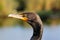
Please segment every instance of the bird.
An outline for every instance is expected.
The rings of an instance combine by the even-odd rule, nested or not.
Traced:
[[[42,39],[43,31],[43,24],[41,19],[37,13],[33,12],[23,12],[19,14],[9,14],[8,17],[16,18],[24,21],[25,22],[26,22],[31,25],[31,26],[33,29],[33,34],[30,40],[41,40]]]

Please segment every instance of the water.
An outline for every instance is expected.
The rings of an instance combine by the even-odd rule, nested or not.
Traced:
[[[42,40],[60,40],[60,26],[56,26],[55,28],[53,27],[45,27],[44,29],[43,36]]]
[[[27,28],[17,27],[13,28],[15,27],[12,28],[12,27],[8,28],[0,28],[0,40],[30,40],[31,37],[33,33],[32,28]],[[42,40],[60,40],[60,27],[58,26],[54,28],[53,27],[49,27],[45,26],[44,28]]]

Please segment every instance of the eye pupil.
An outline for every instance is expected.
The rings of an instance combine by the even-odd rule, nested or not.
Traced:
[[[23,15],[23,17],[26,17],[28,15]]]

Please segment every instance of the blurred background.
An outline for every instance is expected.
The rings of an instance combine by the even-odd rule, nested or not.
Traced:
[[[29,10],[29,12],[31,11],[35,12],[40,16],[42,21],[44,25],[43,26],[44,28],[42,40],[60,40],[60,0],[0,0],[0,40],[29,40],[31,38],[33,31],[31,27],[28,23],[24,22],[21,20],[20,20],[13,18],[8,18],[8,15],[12,13],[18,13],[16,14],[26,11],[28,12]]]

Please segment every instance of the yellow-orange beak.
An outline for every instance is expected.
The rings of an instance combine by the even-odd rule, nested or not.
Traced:
[[[23,14],[19,15],[21,14],[9,14],[8,17],[11,17],[20,19],[24,21],[27,21],[29,19],[27,17],[23,17]]]

